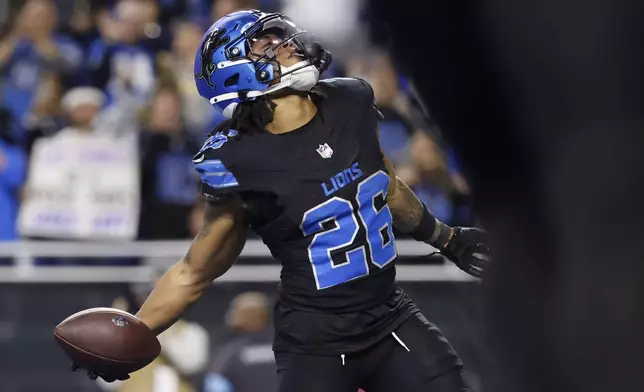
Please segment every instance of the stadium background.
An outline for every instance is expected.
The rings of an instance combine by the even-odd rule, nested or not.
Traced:
[[[69,314],[88,307],[113,306],[118,298],[135,304],[137,293],[149,291],[149,283],[162,269],[179,258],[199,225],[201,202],[190,160],[209,130],[222,119],[193,88],[192,64],[203,30],[219,16],[238,9],[259,8],[268,11],[282,10],[302,27],[315,33],[334,54],[334,63],[326,76],[359,76],[373,84],[377,103],[385,117],[380,126],[383,148],[401,175],[440,219],[454,225],[473,224],[467,178],[460,172],[458,155],[444,140],[428,113],[414,99],[413,87],[398,73],[389,56],[378,47],[387,35],[367,34],[368,7],[358,1],[274,0],[30,0],[0,1],[0,95],[0,310],[0,390],[4,392],[43,391],[96,391],[106,387],[69,372],[69,364],[52,339],[52,327]],[[464,358],[473,385],[494,366],[486,355],[477,284],[437,258],[429,264],[422,256],[433,250],[400,237],[400,276],[404,286],[429,318],[440,326]],[[236,267],[187,313],[186,319],[201,326],[209,334],[208,362],[187,377],[195,391],[205,389],[205,380],[232,331],[224,315],[236,294],[258,290],[273,299],[278,270],[265,248],[253,236]],[[74,156],[79,146],[90,146],[93,157],[78,156],[71,166],[47,159],[48,146],[64,156]],[[111,156],[116,151],[128,151],[93,168],[96,156]],[[112,212],[108,218],[99,214],[106,208]],[[81,222],[68,219],[75,214],[83,217]],[[171,391],[159,385],[148,390]]]

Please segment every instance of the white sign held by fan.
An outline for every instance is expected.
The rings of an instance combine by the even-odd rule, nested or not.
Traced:
[[[54,137],[41,139],[35,144],[31,158],[26,197],[21,207],[18,226],[21,236],[75,239],[134,239],[138,230],[139,208],[139,161],[135,134],[130,134],[116,138],[106,134],[80,132],[68,127]]]

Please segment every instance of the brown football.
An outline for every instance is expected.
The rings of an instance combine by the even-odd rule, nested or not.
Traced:
[[[156,335],[142,322],[134,316],[126,312],[110,308],[92,308],[74,314],[63,321],[55,328],[54,333],[55,339],[74,363],[84,369],[92,371],[97,374],[122,375],[131,373],[144,367],[150,363],[159,355],[161,347]]]

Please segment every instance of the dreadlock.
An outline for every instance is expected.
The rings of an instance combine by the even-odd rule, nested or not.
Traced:
[[[323,93],[315,88],[309,92],[290,90],[292,89],[284,89],[269,95],[260,96],[252,101],[239,103],[235,109],[232,118],[224,121],[217,126],[209,135],[215,134],[222,131],[235,130],[241,135],[247,135],[264,132],[267,125],[273,121],[274,115],[274,111],[277,105],[273,101],[273,99],[288,95],[295,94],[303,96],[309,96],[315,104],[319,104],[327,96]]]

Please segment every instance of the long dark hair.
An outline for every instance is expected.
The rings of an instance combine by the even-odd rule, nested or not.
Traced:
[[[235,109],[232,118],[224,121],[217,126],[210,134],[214,134],[218,132],[232,129],[237,131],[241,135],[246,135],[264,132],[267,125],[273,121],[274,115],[274,110],[276,106],[272,99],[295,94],[303,96],[309,96],[316,105],[326,98],[326,94],[315,87],[310,91],[298,91],[287,88],[268,95],[260,96],[252,101],[239,103]]]

